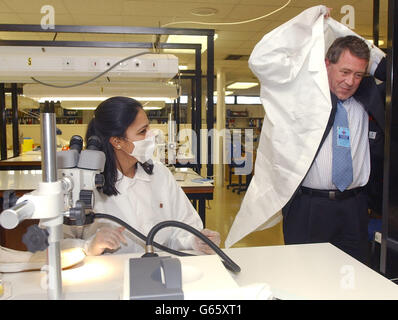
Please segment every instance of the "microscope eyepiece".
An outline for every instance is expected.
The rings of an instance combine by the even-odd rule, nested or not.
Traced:
[[[102,148],[102,143],[99,137],[98,137],[94,135],[92,136],[90,136],[87,141],[87,145],[86,149],[91,150],[95,150],[100,151]]]
[[[81,136],[77,135],[73,135],[70,140],[70,142],[69,146],[70,150],[76,150],[80,153],[83,147],[83,138]]]

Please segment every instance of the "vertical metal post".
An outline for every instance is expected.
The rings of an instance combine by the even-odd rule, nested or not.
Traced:
[[[192,131],[195,132],[196,132],[196,123],[195,118],[196,120],[195,113],[196,109],[195,108],[195,86],[196,86],[194,78],[191,78],[191,123]]]
[[[192,131],[192,135],[191,142],[196,141],[197,135],[198,137],[196,126],[197,125],[196,118],[196,97],[195,93],[196,85],[196,81],[195,77],[191,77],[191,117]],[[200,174],[200,162],[197,158],[198,161],[195,162],[195,166],[194,171]],[[193,154],[197,153],[197,150],[192,150]],[[192,144],[192,149],[194,146],[194,144]]]
[[[179,103],[180,99],[179,97],[173,101],[173,107],[174,119],[176,123],[176,132],[178,135],[180,128],[180,112]]]
[[[180,129],[180,124],[181,120],[180,115],[180,96],[179,96],[176,101],[176,117],[177,129],[177,133],[179,133]]]
[[[214,128],[214,102],[213,98],[214,94],[214,34],[207,36],[207,116],[208,142],[208,152],[207,175],[209,177],[213,177],[213,149],[214,134],[212,129]]]
[[[0,154],[1,156],[1,160],[3,160],[7,159],[7,144],[6,123],[6,108],[5,91],[5,87],[4,83],[0,83],[0,142],[1,150]]]
[[[373,0],[373,42],[375,46],[379,46],[379,16],[380,4],[380,0]]]
[[[42,174],[43,182],[53,182],[57,181],[56,158],[56,118],[55,113],[54,102],[45,101],[43,108],[41,111],[41,148],[42,166],[43,170]]]
[[[56,120],[54,102],[50,102],[46,101],[41,111],[41,145],[42,167],[42,179],[43,183],[51,183],[57,181],[56,150]],[[60,223],[58,222],[59,216],[51,221],[46,221],[47,230],[49,231],[49,236],[48,240],[49,244],[47,255],[48,261],[48,297],[52,300],[57,300],[62,298],[62,287],[60,241],[62,238],[62,217]]]
[[[11,87],[12,109],[12,124],[13,144],[13,155],[14,157],[19,156],[20,152],[19,132],[18,119],[18,99],[17,84],[13,83]]]
[[[383,190],[383,205],[381,255],[380,258],[380,271],[384,274],[389,273],[389,263],[388,259],[389,255],[389,239],[398,240],[398,228],[396,224],[398,205],[396,200],[398,197],[398,182],[396,177],[398,158],[398,90],[398,14],[398,0],[389,0],[388,5],[387,66],[386,96],[385,147],[384,169]]]
[[[202,89],[202,83],[201,76],[202,78],[201,61],[201,45],[195,49],[195,85],[196,83],[195,92],[195,103],[196,107],[195,109],[196,113],[194,118],[196,122],[195,126],[197,137],[197,143],[196,158],[198,165],[199,173],[201,168],[201,121],[202,99],[201,95]]]
[[[217,133],[215,136],[215,146],[214,150],[217,155],[217,162],[215,166],[216,170],[216,179],[215,181],[217,186],[224,186],[224,157],[225,143],[227,139],[225,134],[221,135],[221,133],[226,131],[226,121],[225,98],[225,72],[218,68],[217,73],[217,93],[216,116],[216,125]],[[223,137],[221,141],[220,137]]]

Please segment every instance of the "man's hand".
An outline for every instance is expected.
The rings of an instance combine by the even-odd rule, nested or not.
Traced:
[[[325,19],[329,18],[331,16],[331,12],[332,8],[327,8],[327,12],[324,16]]]

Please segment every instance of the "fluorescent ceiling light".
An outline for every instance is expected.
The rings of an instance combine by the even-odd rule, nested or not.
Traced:
[[[224,94],[226,96],[231,95],[235,92],[231,91],[225,91]],[[214,91],[214,95],[217,96],[217,91]]]
[[[235,96],[225,96],[225,101],[224,99],[225,104],[235,104]],[[217,104],[218,99],[217,99],[218,97],[217,96],[213,96],[213,102]]]
[[[160,106],[144,106],[143,109],[146,110],[160,110],[163,108]]]
[[[178,87],[174,84],[165,82],[155,82],[150,81],[146,82],[139,82],[95,83],[87,84],[83,86],[71,88],[60,88],[46,87],[42,85],[34,84],[25,84],[23,87],[23,91],[26,97],[37,100],[50,100],[54,100],[56,99],[66,101],[101,101],[113,96],[140,97],[148,97],[143,100],[155,99],[159,100],[170,99],[176,99],[178,95],[177,91]]]
[[[78,102],[89,101],[103,101],[109,98],[110,97],[81,97],[77,96],[75,97],[43,97],[37,100],[39,103],[43,103],[46,101],[74,101]],[[167,103],[170,103],[174,101],[174,100],[167,97],[130,97],[132,98],[139,101],[163,101]]]
[[[61,102],[61,106],[63,109],[82,110],[95,110],[100,103],[96,97],[91,97],[97,100],[83,100],[79,97],[74,97],[74,99],[76,100],[69,100],[73,97],[68,97],[68,100],[62,101],[63,97],[59,97]],[[163,98],[163,100],[158,98],[150,97],[142,97],[138,98],[134,98],[141,103],[145,110],[157,110],[161,109],[165,107],[165,101],[169,98]],[[99,97],[102,99],[106,99],[106,97]]]
[[[62,106],[63,109],[78,110],[94,110],[98,107],[96,106]]]
[[[134,99],[140,101],[162,101],[168,103],[170,103],[174,101],[174,99],[171,99],[167,97],[131,97]]]
[[[384,41],[379,39],[378,41],[378,45],[380,46],[384,45]],[[373,44],[374,44],[374,40],[372,39],[365,39],[368,41],[372,43]]]
[[[46,101],[61,101],[59,102],[66,101],[103,101],[107,99],[109,97],[43,97],[37,100],[39,103],[43,103]]]
[[[228,89],[246,89],[254,87],[258,85],[258,83],[256,82],[235,82],[227,86]]]
[[[261,101],[259,96],[237,96],[237,104],[253,104],[251,105],[261,104]]]
[[[169,43],[184,44],[200,44],[202,45],[201,49],[201,53],[205,52],[207,49],[207,36],[197,36],[175,35],[169,35],[167,41],[165,42]],[[165,54],[166,53],[191,53],[189,54],[195,53],[195,49],[164,49]],[[216,33],[214,36],[214,40],[215,40],[219,37]]]
[[[179,65],[178,68],[180,70],[188,70],[188,66],[184,65]]]

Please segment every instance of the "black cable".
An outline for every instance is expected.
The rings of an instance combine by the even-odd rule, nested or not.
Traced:
[[[95,213],[94,215],[94,219],[101,218],[111,220],[119,224],[124,227],[129,231],[139,238],[145,242],[147,241],[147,237],[145,236],[137,230],[122,220],[114,216],[107,214],[99,213]],[[190,254],[178,251],[167,247],[155,242],[153,242],[153,246],[157,247],[157,248],[169,253],[179,256],[195,256],[192,254]]]
[[[158,243],[154,241],[154,237],[159,230],[166,227],[178,227],[183,229],[195,235],[205,242],[222,258],[224,266],[228,269],[236,273],[240,272],[241,268],[226,255],[220,248],[204,235],[199,231],[192,227],[184,223],[176,221],[166,221],[159,223],[152,228],[146,237],[141,233],[128,224],[122,220],[118,218],[108,214],[98,213],[94,213],[94,219],[102,218],[111,220],[119,224],[124,227],[129,231],[142,240],[146,242],[147,245],[152,245],[159,249],[177,256],[195,256],[195,255],[182,252],[169,248]]]
[[[69,85],[56,85],[48,83],[43,82],[33,77],[30,78],[35,81],[37,83],[47,86],[57,88],[70,88],[80,86],[86,84],[95,80],[99,78],[117,66],[125,61],[142,55],[151,54],[151,52],[142,52],[137,54],[129,56],[125,58],[120,60],[104,71],[100,73],[96,76],[90,79],[86,80],[85,81]]]
[[[150,230],[147,237],[146,244],[148,246],[153,244],[154,237],[158,231],[166,227],[176,227],[181,228],[193,234],[198,237],[202,240],[207,244],[222,258],[225,266],[230,270],[234,272],[240,272],[241,268],[228,257],[220,248],[203,234],[199,231],[192,227],[182,222],[169,220],[170,221],[164,221],[157,224]]]

